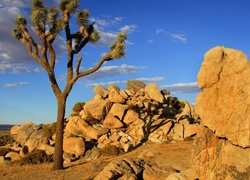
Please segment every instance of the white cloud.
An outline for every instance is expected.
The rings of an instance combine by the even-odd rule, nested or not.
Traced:
[[[123,81],[118,80],[116,81],[101,82],[97,83],[88,83],[87,82],[86,87],[90,87],[93,86],[93,87],[98,85],[103,86],[107,86],[111,84],[126,84],[127,80]],[[144,82],[145,83],[154,83],[164,80],[164,78],[162,77],[154,77],[150,78],[136,78],[136,80],[139,80]]]
[[[117,34],[112,32],[100,32],[100,39],[94,44],[97,46],[110,46],[116,39]]]
[[[115,77],[121,75],[128,75],[135,74],[137,70],[141,69],[145,69],[147,67],[140,66],[136,66],[124,64],[123,64],[119,66],[103,66],[95,72],[86,76],[85,76],[79,80],[78,81],[79,84],[83,84],[83,83],[85,80],[89,80],[91,81],[108,77]],[[66,74],[62,74],[59,78],[60,81],[65,81],[66,79]],[[84,68],[81,67],[80,69],[84,71]],[[81,81],[81,79],[84,80],[84,81]]]
[[[107,86],[111,84],[126,84],[127,81],[122,81],[119,80],[115,81],[102,82],[96,83],[88,83],[87,82],[86,87],[90,87],[93,86],[93,87],[98,85],[103,86]],[[153,77],[151,78],[134,78],[137,80],[143,81],[145,83],[154,83],[164,80],[164,78],[162,77]]]
[[[199,92],[200,90],[197,85],[197,82],[194,82],[190,83],[180,83],[169,85],[164,85],[160,87],[163,88],[164,88],[171,92],[176,93],[190,93]]]
[[[22,7],[26,7],[30,4],[30,0],[10,0],[12,1],[8,0],[1,0],[1,5],[5,6],[9,6]]]
[[[95,27],[100,30],[102,30],[107,27],[112,26],[119,24],[119,22],[121,22],[123,18],[121,17],[116,17],[113,19],[108,19],[106,16],[105,19],[96,18],[92,17],[90,17],[90,21],[95,22]]]
[[[16,67],[12,67],[12,74],[16,74],[29,73],[37,73],[44,72],[44,69],[42,68],[33,68],[25,66],[14,66]]]
[[[187,42],[187,39],[184,34],[170,34],[174,41],[185,43]]]
[[[156,34],[165,34],[166,33],[165,30],[161,29],[157,29],[159,30],[156,30]]]
[[[125,81],[120,81],[119,80],[115,81],[104,82],[96,83],[88,83],[87,82],[86,87],[94,87],[99,85],[104,87],[107,86],[111,84],[117,84],[115,85],[120,84],[124,84],[127,82]]]
[[[100,33],[100,39],[93,45],[96,46],[110,46],[116,39],[116,37],[118,33],[118,31],[114,31],[113,29],[117,29],[117,30],[125,32],[128,34],[132,34],[135,30],[137,27],[137,25],[126,25],[122,27],[121,28],[116,28],[121,25],[120,24],[123,18],[121,17],[116,17],[112,19],[111,19],[108,17],[104,17],[104,19],[90,17],[90,21],[95,22],[94,26]],[[126,41],[126,44],[130,45],[134,44],[134,43],[130,41]],[[112,27],[112,30],[110,30],[111,29]]]
[[[135,80],[139,80],[144,82],[145,83],[155,83],[161,81],[165,80],[164,79],[163,77],[153,77],[151,78],[138,78]]]
[[[123,26],[121,29],[120,27],[120,31],[124,32],[128,34],[130,34],[134,32],[137,27],[137,25],[127,25]]]
[[[15,83],[5,84],[2,86],[5,88],[12,88],[25,85],[30,84],[27,82],[13,82]]]
[[[30,7],[30,0],[20,0],[16,1],[16,0],[12,1],[2,0],[0,7],[0,17],[5,17],[0,19],[0,35],[1,33],[0,40],[0,74],[8,73],[12,72],[13,73],[29,73],[42,72],[37,68],[33,69],[26,66],[37,66],[38,64],[35,60],[28,55],[26,47],[21,43],[14,39],[11,35],[11,31],[15,24],[15,19],[16,15],[21,14],[25,15],[28,21],[28,25],[30,24],[28,14],[22,9]],[[65,44],[65,40],[59,35],[54,43],[54,48],[57,53],[57,56],[60,56],[64,52],[66,48],[64,44]],[[34,36],[34,32],[31,27],[27,27],[34,38],[38,43],[38,37]],[[59,0],[53,0],[50,4],[51,5],[59,3]],[[50,2],[46,0],[45,3],[49,3]]]
[[[166,31],[162,29],[158,29],[157,31],[156,29],[156,34],[161,35],[159,34],[166,35],[167,35],[171,37],[174,42],[178,42],[187,43],[187,40],[189,39],[187,39],[185,34],[183,33],[173,33]]]
[[[149,39],[148,42],[149,43],[154,43],[154,40],[153,39]]]
[[[132,65],[123,64],[119,66],[105,66],[101,67],[98,71],[94,72],[94,73],[87,76],[85,77],[88,79],[94,80],[95,79],[100,79],[104,77],[110,77],[120,75],[124,75],[135,74],[137,69],[141,69],[141,67],[132,66]]]

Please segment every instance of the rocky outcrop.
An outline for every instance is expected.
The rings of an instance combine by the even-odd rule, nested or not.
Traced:
[[[88,156],[92,147],[96,147],[102,149],[108,146],[114,146],[125,152],[127,152],[139,146],[148,140],[159,143],[165,142],[184,141],[185,138],[192,137],[197,133],[199,125],[199,118],[196,114],[192,106],[187,101],[179,100],[175,97],[170,96],[169,92],[165,90],[160,90],[156,84],[149,84],[136,80],[129,80],[127,83],[127,89],[121,91],[118,86],[111,84],[107,89],[101,86],[97,86],[93,89],[95,95],[92,100],[86,102],[79,112],[74,110],[65,123],[63,151],[64,149],[64,160],[68,162],[79,158],[84,155],[86,150],[90,151],[86,155]],[[12,126],[11,133],[16,141],[15,150],[20,152],[20,156],[24,157],[29,153],[37,149],[43,150],[50,155],[54,153],[55,135],[51,127],[43,125],[36,125],[30,122],[28,122],[20,126]]]
[[[194,143],[195,151],[193,158],[194,169],[197,177],[201,179],[250,179],[250,103],[250,63],[245,55],[240,51],[222,47],[215,47],[207,52],[198,75],[198,86],[204,90],[196,97],[196,109],[201,119],[201,123],[204,127],[200,129],[199,133],[197,135]]]
[[[202,120],[203,124],[213,131],[214,131],[217,136],[223,138],[227,138],[232,143],[244,147],[250,147],[250,73],[250,63],[245,55],[240,51],[222,47],[215,47],[207,52],[198,75],[198,87],[203,89],[203,92],[199,93],[196,99],[196,109]]]
[[[104,180],[122,179],[139,180],[137,179],[150,180],[155,180],[153,179],[162,180],[169,179],[173,180],[174,179],[170,177],[172,176],[173,178],[173,174],[178,174],[176,169],[169,167],[161,167],[156,164],[149,161],[145,161],[141,159],[137,159],[135,160],[127,158],[125,159],[119,160],[115,160],[109,163],[94,179],[95,180],[99,180],[106,179]],[[182,176],[184,180],[185,178]]]
[[[68,122],[65,129],[65,133],[68,136],[82,137],[89,143],[97,141],[97,147],[101,149],[109,145],[115,146],[126,152],[149,140],[158,143],[174,141],[183,141],[185,138],[194,136],[197,132],[199,127],[198,123],[199,119],[192,106],[187,101],[181,100],[180,101],[175,97],[170,96],[166,90],[160,90],[156,84],[150,84],[146,85],[142,82],[137,80],[131,80],[127,82],[127,90],[122,90],[112,83],[107,89],[103,87],[98,86],[94,88],[95,97],[86,103],[82,111],[77,114],[73,113],[68,119]]]

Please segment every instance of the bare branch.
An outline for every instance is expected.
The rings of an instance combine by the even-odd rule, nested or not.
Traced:
[[[82,58],[79,54],[78,57],[78,58],[76,66],[76,75],[80,74],[79,73],[80,66],[81,64]]]
[[[84,39],[77,48],[78,49],[76,49],[73,51],[75,55],[76,54],[79,53],[84,46],[89,42],[89,37],[88,37]]]
[[[33,47],[34,51],[34,55],[35,53],[38,57],[39,56],[38,53],[38,47],[34,40],[30,35],[26,27],[21,27],[23,36],[24,36]]]
[[[25,38],[21,38],[23,39],[20,39],[20,42],[26,45],[27,51],[28,49],[28,54],[36,60],[41,66],[45,68],[45,64],[44,63],[41,59],[38,54],[32,52],[32,46],[30,42]]]
[[[51,44],[49,44],[48,47],[50,55],[50,61],[49,65],[50,63],[50,67],[53,71],[55,66],[56,56],[55,51]]]
[[[66,10],[64,10],[63,15],[63,19],[65,24],[65,28],[63,29],[65,29],[66,37],[66,45],[68,53],[68,57],[67,70],[67,82],[70,82],[71,78],[72,80],[73,74],[73,62],[74,54],[72,50],[72,40],[69,24],[69,12],[66,8]]]
[[[109,61],[113,59],[112,56],[111,52],[108,53],[101,58],[100,60],[97,64],[97,65],[92,68],[85,71],[79,73],[78,78],[88,75],[92,73],[93,73],[98,70],[105,61]]]

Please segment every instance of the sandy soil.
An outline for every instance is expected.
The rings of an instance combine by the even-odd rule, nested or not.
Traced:
[[[122,159],[126,157],[128,158],[137,159],[138,157],[143,151],[148,150],[152,151],[155,155],[152,157],[145,157],[144,161],[145,160],[149,160],[156,163],[162,167],[171,167],[178,170],[182,171],[190,168],[190,160],[193,148],[192,145],[192,141],[184,141],[186,142],[169,143],[157,144],[148,142],[141,146],[131,152],[119,156],[113,157],[101,157],[97,160],[87,161],[83,158],[80,159],[74,162],[66,163],[65,164],[66,169],[58,171],[51,171],[52,163],[41,164],[37,165],[29,165],[21,166],[17,164],[10,165],[4,166],[0,166],[0,180],[14,180],[16,179],[21,180],[44,180],[48,179],[67,180],[88,180],[92,179],[111,161],[115,159]]]

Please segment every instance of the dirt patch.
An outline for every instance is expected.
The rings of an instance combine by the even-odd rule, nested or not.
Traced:
[[[191,166],[190,162],[191,156],[193,150],[192,141],[184,141],[186,142],[168,143],[157,144],[148,142],[136,149],[131,152],[119,156],[113,157],[105,157],[101,156],[99,159],[95,160],[87,161],[86,159],[82,158],[74,162],[66,163],[65,164],[66,169],[58,171],[51,171],[52,163],[48,163],[36,165],[29,165],[21,166],[18,164],[11,164],[4,166],[0,166],[0,180],[11,180],[15,179],[24,180],[28,179],[31,180],[42,180],[49,179],[66,180],[71,179],[78,180],[88,180],[92,179],[110,162],[115,159],[119,159],[128,158],[136,159],[141,158],[147,161],[155,162],[157,164],[162,167],[171,167],[178,170],[182,171],[187,169]]]

